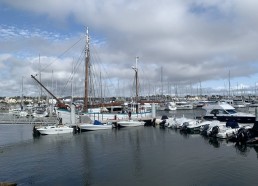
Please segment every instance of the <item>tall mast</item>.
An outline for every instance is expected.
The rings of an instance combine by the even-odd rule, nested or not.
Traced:
[[[163,97],[163,67],[161,67],[161,94]]]
[[[136,104],[138,101],[138,87],[139,89],[138,80],[138,61],[139,57],[136,57],[136,68],[135,72],[136,80]]]
[[[23,111],[23,109],[24,99],[23,101],[24,97],[23,92],[23,80],[24,76],[22,76],[22,88],[21,86],[22,90],[21,101],[21,107]]]
[[[139,87],[138,82],[138,66],[137,68],[138,64],[138,61],[139,57],[136,57],[136,62],[135,67],[133,66],[132,68],[135,72],[136,88],[136,95],[135,99],[136,105],[136,113],[138,113],[138,104],[137,106],[138,100],[138,85]]]
[[[84,95],[84,105],[83,109],[86,113],[88,110],[88,101],[89,79],[89,72],[90,60],[90,56],[89,41],[89,37],[88,28],[87,26],[86,33],[86,41],[85,58],[85,83],[84,92],[85,90]]]
[[[41,66],[40,57],[40,53],[39,55],[39,80],[41,83]],[[38,98],[38,103],[40,103],[42,95],[42,87],[40,87],[40,94]]]
[[[228,95],[230,98],[231,94],[231,89],[230,76],[230,69],[229,71],[229,95]]]

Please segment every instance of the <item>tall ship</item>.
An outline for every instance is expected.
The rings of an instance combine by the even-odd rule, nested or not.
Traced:
[[[85,72],[84,95],[83,104],[81,108],[76,111],[76,123],[87,122],[89,119],[93,121],[98,120],[102,122],[105,122],[109,120],[124,120],[129,118],[136,119],[151,118],[152,114],[151,110],[147,107],[145,105],[141,105],[138,101],[138,70],[137,63],[138,57],[136,57],[136,66],[132,67],[135,72],[135,77],[136,87],[135,98],[133,102],[128,104],[122,103],[116,104],[118,103],[101,103],[95,104],[91,102],[89,98],[90,86],[90,77],[91,71],[90,73],[91,67],[90,69],[91,64],[90,55],[90,40],[89,33],[87,27],[86,36],[85,61]],[[50,92],[41,82],[36,79],[36,77],[31,75],[31,77],[45,89],[49,94],[53,96],[53,98],[57,100],[57,109],[55,110],[58,117],[61,118],[63,124],[71,124],[71,115],[70,106],[66,104],[59,99]],[[120,109],[120,112],[114,112],[115,109]]]

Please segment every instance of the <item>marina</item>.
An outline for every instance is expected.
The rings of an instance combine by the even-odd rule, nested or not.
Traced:
[[[256,185],[258,180],[255,175],[258,170],[258,149],[256,145],[239,145],[235,143],[215,138],[206,137],[199,134],[193,134],[186,133],[166,127],[154,126],[147,126],[116,128],[108,130],[91,131],[87,132],[55,135],[44,135],[33,137],[32,132],[33,125],[29,124],[0,124],[0,180],[3,182],[14,182],[20,185],[162,185]],[[204,113],[202,109],[183,111],[168,111],[157,112],[157,119],[163,115],[180,117],[184,115],[190,118]]]
[[[258,159],[258,58],[256,51],[258,47],[257,16],[255,3],[248,1],[179,1],[99,1],[64,1],[60,4],[56,1],[15,1],[1,0],[0,5],[1,12],[0,37],[0,78],[0,186],[54,185],[119,186],[157,186],[161,185],[198,186],[257,185]]]

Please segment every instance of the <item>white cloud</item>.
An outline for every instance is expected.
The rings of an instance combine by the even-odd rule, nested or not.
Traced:
[[[48,20],[50,25],[61,24],[72,33],[69,22],[73,20],[76,24],[89,26],[92,40],[99,54],[95,54],[105,65],[111,79],[118,79],[128,82],[133,74],[130,68],[134,63],[134,56],[140,56],[140,64],[143,69],[142,77],[160,84],[160,67],[164,68],[164,80],[174,84],[179,82],[184,83],[215,80],[222,81],[227,77],[228,69],[234,74],[234,78],[240,78],[257,75],[257,66],[253,65],[257,60],[258,36],[256,3],[250,0],[245,1],[235,0],[172,0],[147,0],[138,1],[112,0],[108,1],[60,0],[25,0],[16,1],[12,0],[3,0],[7,6],[42,17]],[[0,48],[2,52],[13,56],[14,61],[21,57],[25,62],[30,57],[36,60],[40,52],[49,65],[55,58],[56,62],[50,66],[48,73],[53,69],[59,72],[58,76],[62,77],[72,69],[70,63],[75,57],[80,55],[83,43],[75,50],[60,58],[61,54],[81,37],[79,33],[84,30],[77,31],[73,36],[52,31],[44,31],[37,28],[25,28],[11,25],[1,25],[0,34],[2,44]]]

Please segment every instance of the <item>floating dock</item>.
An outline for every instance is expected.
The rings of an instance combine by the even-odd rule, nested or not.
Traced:
[[[0,124],[55,124],[59,121],[58,120],[56,116],[48,117],[27,117],[17,116],[12,114],[6,113],[0,113]]]

